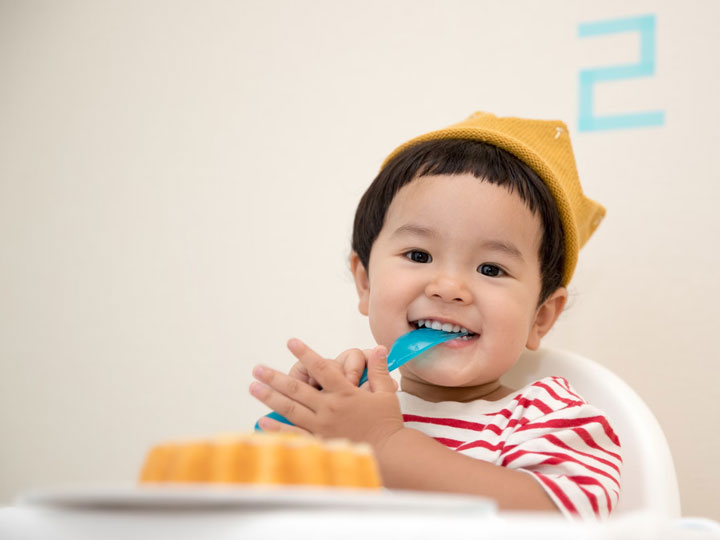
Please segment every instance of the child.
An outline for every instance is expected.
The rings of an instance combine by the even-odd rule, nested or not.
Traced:
[[[299,361],[288,376],[263,366],[256,366],[250,393],[294,423],[296,428],[265,418],[259,424],[265,430],[305,430],[322,437],[341,437],[369,443],[374,448],[385,486],[391,488],[479,494],[495,499],[501,509],[561,511],[565,516],[606,517],[619,499],[621,458],[618,440],[603,413],[585,402],[564,379],[550,376],[516,391],[500,383],[525,348],[536,349],[563,309],[580,247],[586,242],[604,216],[605,209],[582,194],[566,126],[562,122],[503,118],[478,112],[459,124],[415,138],[394,151],[362,198],[355,217],[351,263],[362,315],[367,315],[378,346],[370,351],[348,350],[335,361],[324,359],[296,338],[287,344]],[[400,368],[400,392],[388,373],[385,356],[397,337],[423,326],[471,333],[434,347]],[[367,362],[369,389],[355,386]]]

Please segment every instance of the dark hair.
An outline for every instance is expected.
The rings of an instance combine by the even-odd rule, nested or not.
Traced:
[[[357,254],[364,267],[368,270],[371,249],[382,228],[388,208],[397,192],[405,185],[419,177],[437,175],[453,175],[469,173],[481,180],[507,188],[512,193],[516,191],[533,214],[540,216],[543,229],[539,254],[542,283],[539,304],[543,302],[561,285],[565,258],[563,229],[555,202],[544,182],[529,166],[509,152],[488,143],[462,139],[444,139],[418,143],[394,156],[380,172],[363,195],[356,211],[352,241],[352,248]]]

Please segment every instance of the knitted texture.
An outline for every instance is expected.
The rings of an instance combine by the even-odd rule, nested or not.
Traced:
[[[532,168],[546,184],[556,203],[563,227],[565,239],[565,264],[562,283],[566,286],[570,281],[576,267],[579,249],[585,244],[605,216],[605,208],[598,203],[586,197],[582,191],[567,127],[563,122],[552,120],[537,120],[507,117],[498,117],[489,113],[477,112],[465,120],[446,128],[419,136],[405,143],[393,151],[383,163],[382,168],[396,155],[414,145],[426,141],[444,139],[463,139],[480,141],[494,145],[511,153]]]

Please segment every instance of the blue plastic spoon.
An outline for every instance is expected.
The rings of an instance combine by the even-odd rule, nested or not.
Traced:
[[[387,361],[388,367],[388,371],[394,371],[425,351],[441,343],[463,336],[468,335],[468,333],[447,332],[440,330],[435,330],[428,328],[422,328],[412,331],[402,336],[395,341],[388,355]],[[273,411],[265,416],[289,425],[294,424],[281,415]],[[368,380],[367,367],[359,380],[359,385],[364,384]],[[255,431],[262,431],[258,421],[255,425]]]

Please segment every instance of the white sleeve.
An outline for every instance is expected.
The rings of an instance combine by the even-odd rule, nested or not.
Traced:
[[[619,497],[622,460],[620,452],[620,442],[603,413],[590,405],[582,403],[551,412],[518,428],[507,440],[500,461],[503,466],[532,474],[563,513],[571,518],[596,519],[607,517],[615,506]]]

